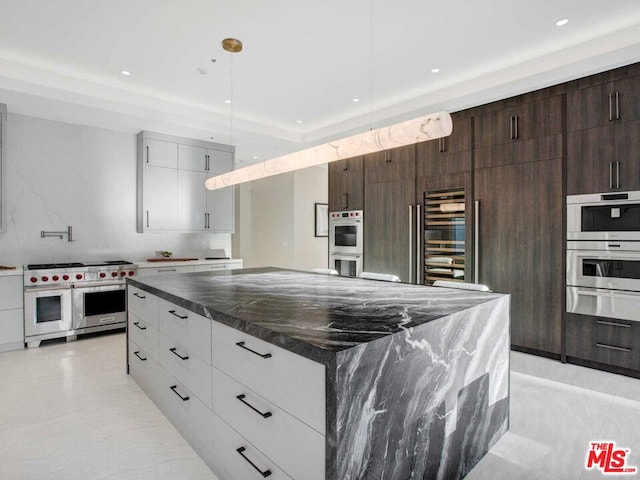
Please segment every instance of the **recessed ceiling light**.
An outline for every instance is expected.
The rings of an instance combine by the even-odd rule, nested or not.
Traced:
[[[224,102],[227,104],[231,104],[232,103],[230,99],[226,99]]]
[[[300,124],[304,122],[302,120],[298,120],[297,119],[296,123]]]
[[[209,72],[204,68],[200,67],[199,69],[198,67],[198,71],[201,75],[205,75]]]
[[[131,74],[131,72],[126,70],[122,70],[121,73],[122,75],[126,76],[130,76]]]
[[[260,157],[256,156],[251,157],[255,160],[260,159],[258,158]]]
[[[353,98],[352,101],[354,102],[358,102],[361,100],[358,98]]]
[[[441,70],[438,68],[433,68],[432,70],[431,68],[431,73],[435,73],[434,74],[439,72]]]
[[[570,21],[566,18],[559,20],[556,22],[556,26],[560,27],[565,25]]]

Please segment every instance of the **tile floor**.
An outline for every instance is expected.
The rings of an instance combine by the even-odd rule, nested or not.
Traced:
[[[73,343],[44,343],[41,348],[0,354],[0,480],[91,480],[95,479],[152,480],[217,480],[214,476],[129,376],[125,375],[125,338],[122,333],[83,338]],[[619,376],[519,353],[512,353],[511,396],[511,429],[466,478],[470,480],[556,480],[607,478],[598,472],[585,470],[584,465],[589,441],[613,439],[618,445],[631,449],[628,464],[640,467],[640,380]],[[632,475],[621,478],[640,478]]]

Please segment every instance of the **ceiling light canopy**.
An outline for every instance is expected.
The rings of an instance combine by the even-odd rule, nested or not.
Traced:
[[[394,148],[429,140],[445,137],[451,134],[453,126],[451,117],[448,112],[440,112],[374,130],[373,130],[296,152],[248,166],[207,179],[206,184],[206,189],[213,190],[326,163]]]
[[[237,39],[233,38],[227,38],[223,40],[222,41],[222,45],[223,49],[231,53],[237,53],[243,50],[243,45],[241,41]]]
[[[126,76],[130,76],[131,74],[131,72],[126,70],[122,70],[121,73],[122,75]]]
[[[565,25],[570,21],[566,18],[562,19],[561,19],[556,22],[556,26],[560,27]]]

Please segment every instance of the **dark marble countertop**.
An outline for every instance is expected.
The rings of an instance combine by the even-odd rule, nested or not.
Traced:
[[[473,307],[502,296],[498,294],[331,276],[306,272],[273,268],[260,268],[225,271],[153,276],[127,280],[130,285],[140,288],[201,315],[220,322],[324,364],[334,358],[336,353]]]

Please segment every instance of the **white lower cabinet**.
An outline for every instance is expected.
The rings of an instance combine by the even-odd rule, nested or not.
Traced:
[[[197,396],[206,405],[211,409],[212,403],[212,367],[196,356],[186,347],[174,340],[161,333],[158,338],[159,342],[159,363],[164,368]]]
[[[138,275],[141,277],[155,275],[180,274],[178,273],[190,273],[194,271],[194,267],[190,265],[169,265],[161,267],[146,267],[138,269]]]
[[[324,366],[192,312],[138,288],[128,286],[129,310],[128,328],[129,370],[132,377],[221,480],[257,480],[266,476],[275,480],[323,480],[325,476],[325,405]]]
[[[24,329],[23,306],[23,277],[18,275],[8,275],[0,277],[0,352],[24,348]]]
[[[232,379],[217,369],[213,367],[214,401],[214,411],[238,432],[295,479],[314,480],[325,480],[325,437],[245,386]]]
[[[267,477],[274,480],[293,480],[280,469],[280,468],[222,420],[217,415],[213,413],[213,436],[214,458],[215,467],[213,472],[222,480],[257,480]]]

